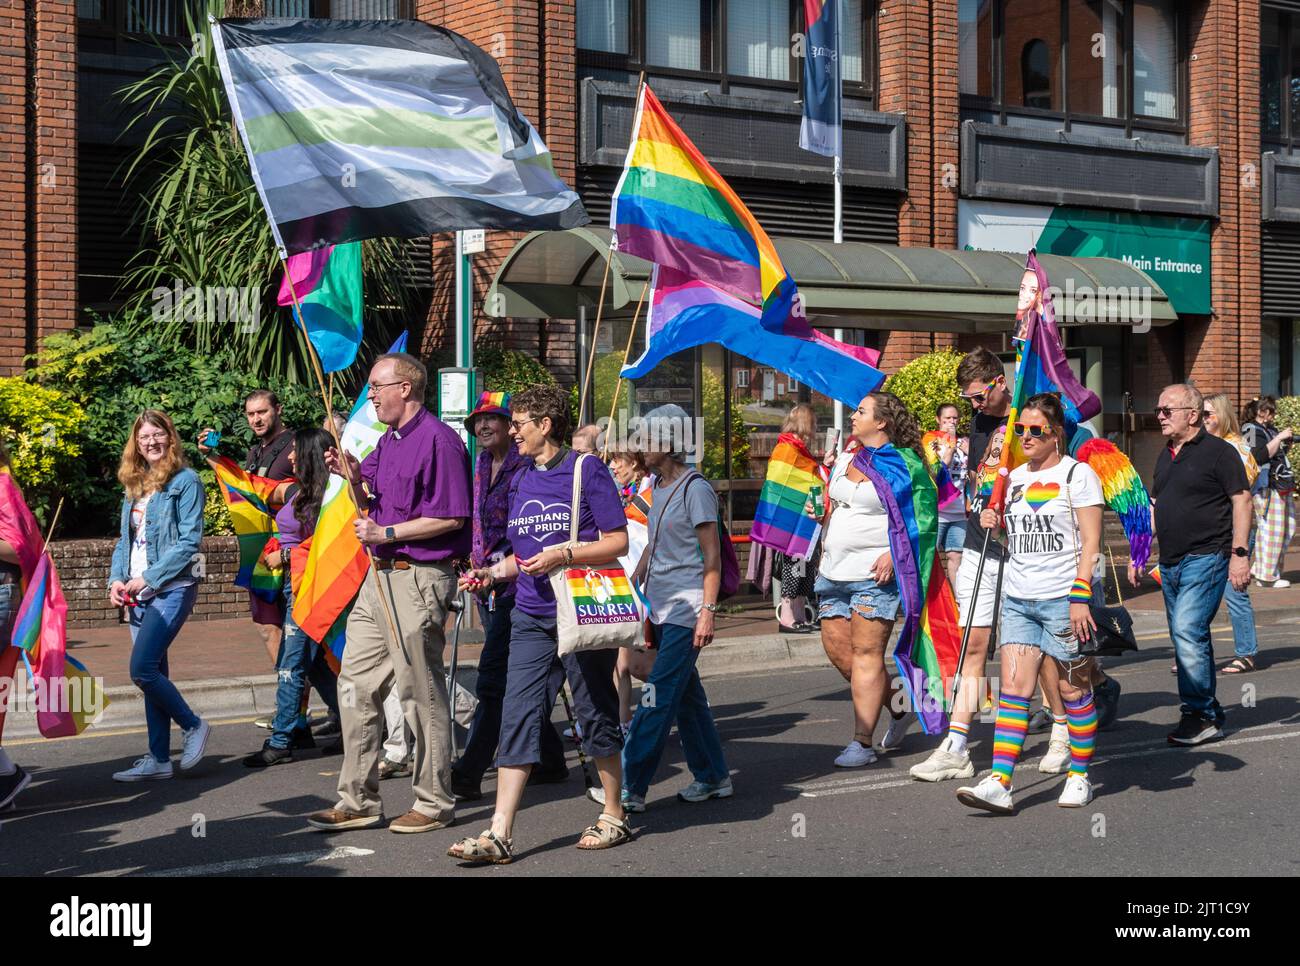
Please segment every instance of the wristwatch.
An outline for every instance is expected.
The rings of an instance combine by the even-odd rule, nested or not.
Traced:
[[[712,613],[717,613],[719,609],[719,603],[706,603],[702,604],[702,608]]]
[[[1240,557],[1245,557],[1249,556],[1249,552],[1246,547],[1233,547],[1232,552],[1233,556]]]
[[[385,536],[386,542],[393,543],[396,539],[395,528],[392,526],[385,527]]]

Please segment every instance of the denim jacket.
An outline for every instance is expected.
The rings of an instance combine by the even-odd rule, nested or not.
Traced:
[[[178,577],[202,578],[203,567],[191,569],[192,560],[199,551],[203,532],[204,487],[195,470],[186,468],[175,474],[150,500],[146,514],[146,543],[147,565],[143,578],[148,586],[157,590]],[[120,537],[113,554],[110,581],[129,581],[131,535],[130,530],[131,512],[134,501],[124,496],[121,510]]]

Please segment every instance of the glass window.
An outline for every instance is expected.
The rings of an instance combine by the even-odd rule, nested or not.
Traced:
[[[1290,129],[1293,136],[1300,127],[1300,31],[1297,27],[1296,19],[1293,14],[1291,18],[1291,28],[1289,40],[1290,50],[1290,76],[1288,80],[1289,91]]]
[[[959,56],[959,87],[961,93],[992,98],[993,0],[958,0]]]
[[[645,63],[652,65],[684,70],[709,70],[713,66],[703,59],[703,25],[706,15],[701,0],[654,0],[646,5],[646,44]]]
[[[727,72],[731,75],[777,80],[791,80],[790,61],[791,38],[790,5],[788,0],[727,0]]]
[[[1261,26],[1260,30],[1261,44],[1260,58],[1261,76],[1261,134],[1265,137],[1271,136],[1278,137],[1282,136],[1282,96],[1284,39],[1282,35],[1282,15],[1273,8],[1261,7]]]
[[[1122,0],[1068,0],[1067,11],[1070,46],[1068,59],[1069,109],[1071,113],[1116,118],[1121,116],[1121,95],[1123,39],[1122,28],[1124,12]]]
[[[626,55],[629,50],[629,10],[630,0],[577,0],[577,47],[585,49]]]
[[[1261,326],[1261,389],[1263,394],[1276,395],[1280,392],[1281,363],[1281,320],[1274,317],[1264,317]]]
[[[841,0],[841,13],[844,19],[841,25],[842,43],[842,78],[847,83],[862,83],[866,75],[866,68],[864,62],[864,52],[867,32],[867,26],[864,22],[864,0]]]
[[[76,0],[76,9],[78,18],[92,20],[102,20],[104,17],[104,0]]]
[[[1166,0],[1134,0],[1133,13],[1133,65],[1134,93],[1133,108],[1134,114],[1165,119],[1176,119],[1178,115],[1177,92],[1177,71],[1178,63],[1176,17],[1171,3]]]
[[[1004,43],[1003,100],[1005,104],[1057,110],[1063,110],[1060,80],[1060,0],[1004,0]]]

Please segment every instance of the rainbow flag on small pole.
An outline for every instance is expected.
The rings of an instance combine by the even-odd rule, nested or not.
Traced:
[[[263,562],[262,555],[267,543],[276,533],[274,514],[267,501],[280,482],[251,474],[226,457],[209,458],[225,502],[230,512],[239,547],[240,562],[234,585],[247,588],[258,598],[271,602],[277,599],[283,583],[283,568],[271,569]]]
[[[368,572],[369,561],[352,525],[359,514],[350,489],[343,477],[332,474],[324,496],[318,521],[302,565],[301,577],[295,580],[293,620],[311,639],[330,646],[332,633],[341,616],[345,617]],[[341,656],[343,642],[339,639],[335,657]]]
[[[813,487],[825,485],[818,461],[809,453],[801,439],[796,434],[782,433],[768,463],[767,476],[760,494],[750,534],[751,542],[762,544],[792,557],[808,558],[816,546],[821,527],[820,521],[806,515],[805,509]]]

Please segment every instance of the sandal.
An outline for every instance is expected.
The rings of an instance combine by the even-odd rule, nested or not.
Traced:
[[[449,857],[472,864],[510,864],[513,860],[513,839],[501,839],[489,828],[475,838],[467,838],[451,846],[446,853]]]
[[[611,848],[631,840],[632,836],[632,830],[625,820],[619,820],[606,813],[602,813],[599,817],[596,824],[586,829],[581,835],[577,848],[583,850],[601,850]],[[597,845],[581,845],[582,838],[591,837],[597,839]]]
[[[1256,670],[1256,665],[1253,657],[1236,657],[1221,669],[1218,673],[1225,674],[1243,674]]]

